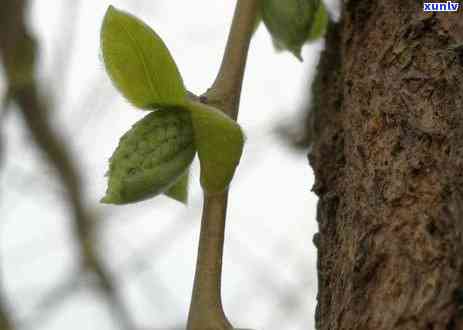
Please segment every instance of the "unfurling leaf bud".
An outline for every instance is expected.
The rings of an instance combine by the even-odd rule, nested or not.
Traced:
[[[215,108],[198,102],[190,101],[186,108],[191,112],[195,136],[195,141],[201,168],[200,179],[202,187],[206,193],[212,194],[220,192],[227,189],[233,177],[240,160],[243,151],[244,141],[244,135],[239,125],[227,115]]]
[[[101,31],[101,46],[106,69],[114,84],[123,95],[137,107],[152,110],[158,109],[138,122],[120,140],[119,145],[110,160],[108,188],[102,203],[123,204],[140,201],[162,193],[181,202],[186,202],[188,193],[188,170],[197,149],[201,167],[201,185],[208,194],[218,193],[226,189],[232,179],[243,150],[244,136],[240,127],[236,122],[216,108],[189,100],[180,74],[174,61],[162,40],[151,28],[135,17],[110,6],[106,14]]]
[[[292,52],[298,59],[302,60],[301,55],[301,50],[303,45],[308,39],[316,12],[322,0],[263,0],[262,11],[263,20],[273,39],[274,44],[277,49],[286,49]]]
[[[116,204],[125,204],[143,200],[165,192],[179,184],[176,191],[170,191],[170,196],[176,199],[184,201],[186,197],[186,190],[187,182],[184,177],[195,155],[195,146],[192,122],[190,112],[181,109],[169,108],[152,112],[139,121],[126,133],[121,137],[119,145],[110,160],[108,187],[106,195],[102,200],[103,203]]]
[[[318,39],[322,37],[325,33],[328,25],[329,20],[329,16],[325,5],[321,0],[314,17],[312,26],[311,27],[309,35],[307,40],[309,41],[313,41]]]
[[[188,168],[187,170],[176,182],[173,186],[172,186],[164,193],[166,196],[185,204],[187,204],[188,200],[189,177],[190,173],[189,169]]]
[[[169,51],[162,40],[151,28],[136,17],[110,6],[105,16],[101,31],[101,48],[106,69],[114,84],[129,101],[139,108],[151,110],[161,107],[167,107],[180,106],[186,102],[186,91],[179,71]]]

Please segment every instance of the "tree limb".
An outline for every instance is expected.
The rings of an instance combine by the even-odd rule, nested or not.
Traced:
[[[16,103],[35,142],[49,162],[56,170],[63,185],[67,191],[67,197],[73,216],[74,236],[78,244],[81,260],[81,267],[95,274],[99,281],[99,288],[106,297],[111,305],[115,316],[124,329],[133,329],[131,318],[118,294],[112,277],[98,254],[95,244],[96,226],[97,220],[86,210],[82,198],[83,191],[80,176],[72,158],[62,139],[54,132],[49,120],[49,110],[39,91],[39,84],[35,78],[36,42],[27,29],[24,18],[28,2],[24,0],[5,0],[2,4],[0,20],[3,24],[0,30],[0,52],[6,72],[9,95],[11,95],[11,100]]]
[[[221,193],[213,195],[204,194],[203,212],[195,278],[187,326],[188,330],[202,330],[207,328],[222,329],[232,329],[231,325],[224,314],[221,301],[221,283],[222,261],[228,190]],[[200,99],[204,103],[212,105],[220,109],[235,120],[237,119],[241,92],[250,41],[252,36],[259,7],[259,0],[238,0],[223,59],[219,72],[212,86]]]

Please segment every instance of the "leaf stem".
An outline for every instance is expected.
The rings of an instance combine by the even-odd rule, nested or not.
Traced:
[[[211,195],[205,194],[204,199],[201,229],[195,277],[187,327],[188,330],[202,330],[207,329],[222,330],[233,329],[223,311],[221,299],[221,284],[222,262],[228,190],[218,194]],[[220,70],[211,88],[200,98],[201,102],[214,106],[221,110],[235,120],[237,119],[242,86],[249,47],[259,7],[260,0],[237,0],[237,4]]]

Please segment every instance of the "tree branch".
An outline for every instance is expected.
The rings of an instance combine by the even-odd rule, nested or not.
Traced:
[[[234,119],[237,119],[242,86],[250,41],[253,34],[256,19],[260,4],[260,0],[238,0],[224,55],[219,72],[211,88],[203,95],[204,103],[216,106]]]
[[[203,212],[195,278],[187,326],[188,330],[218,329],[232,329],[231,325],[224,314],[221,301],[221,280],[223,248],[228,191],[213,195],[204,194]],[[223,59],[219,72],[211,88],[200,98],[201,102],[217,107],[236,121],[238,114],[239,104],[248,51],[259,7],[260,0],[238,0]]]
[[[60,137],[55,133],[49,120],[49,110],[47,104],[40,94],[40,88],[35,76],[36,42],[27,29],[24,18],[28,0],[7,0],[2,3],[2,7],[0,20],[3,24],[0,30],[0,53],[5,69],[8,87],[8,91],[12,101],[16,103],[34,140],[51,165],[55,168],[63,185],[67,191],[67,198],[72,212],[74,229],[73,233],[79,247],[82,269],[87,270],[95,274],[99,281],[99,288],[109,302],[120,325],[126,329],[133,329],[133,323],[130,316],[118,294],[111,275],[102,261],[95,244],[96,226],[97,221],[84,206],[82,196],[83,192],[80,176],[71,155]]]

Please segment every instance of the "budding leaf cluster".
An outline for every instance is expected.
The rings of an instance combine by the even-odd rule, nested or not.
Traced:
[[[115,86],[123,96],[137,108],[152,111],[122,136],[109,164],[107,193],[101,202],[115,204],[124,204],[140,201],[163,193],[182,202],[187,202],[189,168],[197,152],[201,168],[201,184],[206,193],[216,193],[225,190],[231,181],[242,154],[244,139],[243,132],[237,123],[219,110],[201,103],[189,100],[182,78],[176,64],[162,39],[148,26],[136,17],[110,6],[105,16],[101,31],[101,47],[106,70]]]
[[[142,200],[164,192],[174,184],[187,170],[195,155],[193,130],[190,113],[175,109],[160,109],[149,114],[137,123],[126,133],[121,137],[119,145],[110,159],[109,173],[109,182],[107,194],[102,201],[108,203],[120,204]],[[179,195],[178,200],[184,201]]]
[[[272,37],[274,45],[277,50],[287,50],[293,53],[298,59],[302,60],[301,53],[302,46],[307,42],[316,40],[323,36],[328,22],[328,15],[324,4],[322,0],[262,0],[261,7],[262,19]]]

